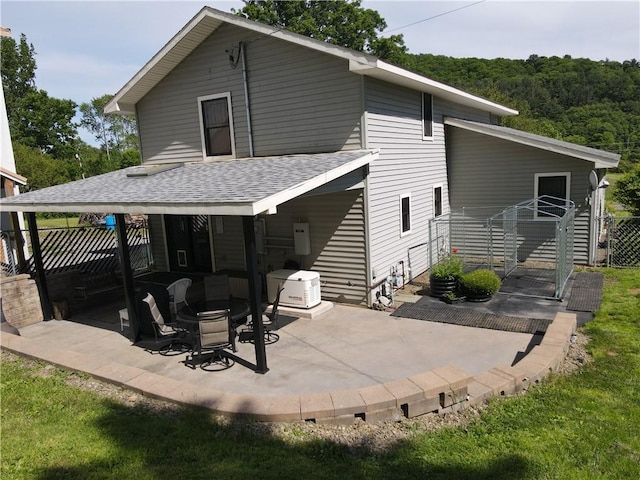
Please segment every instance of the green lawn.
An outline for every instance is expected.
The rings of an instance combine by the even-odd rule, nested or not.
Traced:
[[[70,217],[68,218],[37,218],[36,222],[39,228],[53,228],[74,227],[78,227],[78,221],[79,217]]]
[[[184,407],[166,413],[128,406],[66,384],[67,372],[52,368],[43,376],[43,365],[5,360],[2,366],[2,479],[26,478],[47,479],[180,479],[433,479],[640,479],[640,270],[606,270],[606,284],[602,308],[584,330],[592,339],[588,347],[594,360],[569,377],[555,376],[521,397],[493,401],[478,419],[466,426],[419,434],[409,441],[402,441],[382,454],[363,449],[354,451],[335,443],[307,438],[289,440],[259,432],[244,425],[218,421],[206,411]]]

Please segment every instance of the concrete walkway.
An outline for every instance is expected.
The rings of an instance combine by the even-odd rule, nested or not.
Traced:
[[[23,328],[20,336],[2,333],[2,348],[90,374],[158,398],[208,407],[230,415],[250,415],[260,420],[285,421],[312,419],[319,422],[351,423],[357,416],[372,421],[393,419],[400,415],[413,416],[432,411],[443,411],[473,400],[479,401],[491,394],[514,393],[522,372],[498,382],[488,376],[482,384],[475,381],[498,366],[507,369],[532,346],[533,335],[466,327],[393,317],[387,313],[336,304],[332,310],[315,319],[289,318],[278,331],[281,340],[267,347],[268,374],[260,375],[239,363],[227,370],[215,373],[184,366],[185,354],[165,356],[135,346],[120,332],[67,321],[50,321]],[[567,320],[557,341],[560,349],[552,355],[557,360],[558,352],[563,351],[575,326],[575,317]],[[237,357],[251,363],[255,362],[254,345],[238,343]],[[540,366],[526,378],[541,377],[555,365],[540,359]],[[552,328],[545,336],[551,338],[556,334]]]

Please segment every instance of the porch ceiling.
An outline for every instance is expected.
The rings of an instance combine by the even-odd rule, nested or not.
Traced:
[[[360,150],[329,153],[247,158],[226,161],[179,164],[173,169],[160,169],[141,175],[147,167],[132,167],[3,199],[0,203],[3,211],[46,212],[103,212],[118,213],[235,215],[250,216],[274,209],[279,205],[308,192],[370,163],[378,156],[378,150]]]
[[[497,125],[487,124],[453,118],[445,118],[445,125],[451,126],[521,144],[592,162],[595,168],[616,168],[620,159],[620,155],[551,138]]]

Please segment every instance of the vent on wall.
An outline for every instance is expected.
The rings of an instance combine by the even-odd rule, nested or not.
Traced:
[[[168,164],[152,165],[135,167],[131,172],[127,173],[127,177],[145,177],[150,176],[167,171],[183,166],[183,163],[171,163],[173,164]]]

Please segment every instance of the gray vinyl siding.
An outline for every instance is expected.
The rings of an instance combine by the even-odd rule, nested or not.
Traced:
[[[213,230],[213,246],[216,271],[223,270],[245,270],[245,253],[242,217],[236,216],[222,216],[223,228],[223,233],[216,232],[215,219],[212,220]]]
[[[236,158],[249,156],[249,147],[246,108],[241,63],[235,69],[231,67],[227,50],[242,41],[246,42],[246,51],[254,151],[254,156],[331,151],[361,148],[360,129],[361,109],[360,76],[348,73],[348,62],[270,37],[260,36],[226,24],[209,37],[169,74],[137,104],[143,162],[158,161],[194,161],[203,159],[197,97],[227,92],[231,93],[236,149]]]
[[[576,207],[574,253],[575,263],[587,263],[590,228],[589,214],[590,210],[585,200],[589,195],[588,186],[588,175],[594,165],[588,162],[472,132],[448,126],[449,161],[451,202],[451,208],[457,210],[466,207],[497,206],[509,206],[533,198],[535,194],[535,173],[571,172],[570,196]],[[520,260],[546,260],[554,237],[553,230],[546,222],[539,220],[522,226],[520,230]],[[524,237],[535,238],[534,242],[528,241]]]
[[[282,269],[285,261],[291,259],[299,263],[302,269],[315,271],[320,274],[322,299],[357,304],[366,304],[366,258],[365,235],[364,197],[361,188],[350,191],[299,198],[279,206],[277,215],[265,217],[267,238],[265,252],[262,259],[266,271]],[[307,256],[296,256],[293,247],[293,222],[308,222],[311,239],[311,254]]]
[[[158,271],[169,271],[168,260],[166,254],[166,243],[163,225],[163,219],[161,215],[149,215],[147,223],[149,229],[150,245],[153,262],[153,270]]]
[[[368,78],[365,82],[366,135],[366,148],[381,148],[380,157],[370,165],[369,186],[369,220],[372,268],[375,273],[374,282],[389,275],[390,268],[404,262],[406,274],[413,278],[431,266],[428,257],[429,220],[434,217],[433,186],[442,186],[443,213],[449,212],[447,170],[443,117],[454,116],[486,122],[490,120],[488,113],[462,106],[433,97],[433,139],[422,139],[422,93]],[[400,197],[404,194],[411,194],[411,233],[401,236],[400,213]]]

